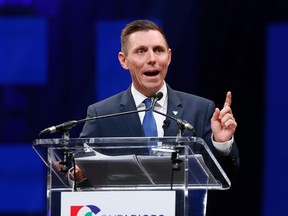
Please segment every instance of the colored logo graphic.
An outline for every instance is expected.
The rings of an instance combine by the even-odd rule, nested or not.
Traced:
[[[81,205],[83,206],[71,206],[70,209],[70,216],[93,216],[100,212],[100,210],[97,206],[91,205],[85,205],[87,206]]]

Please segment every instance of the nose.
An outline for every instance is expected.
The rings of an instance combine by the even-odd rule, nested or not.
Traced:
[[[152,50],[148,52],[148,64],[155,64],[156,62],[155,54]]]

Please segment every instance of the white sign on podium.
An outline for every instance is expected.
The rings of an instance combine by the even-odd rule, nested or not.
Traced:
[[[97,192],[93,191],[94,192],[61,192],[61,216],[84,216],[88,215],[95,216],[116,216],[114,215],[121,216],[175,216],[176,196],[175,191],[101,191]]]

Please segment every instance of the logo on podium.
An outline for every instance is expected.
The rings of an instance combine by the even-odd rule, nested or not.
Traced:
[[[76,206],[71,206],[70,209],[70,216],[95,216],[98,212],[99,214],[100,210],[97,206],[93,205],[76,205],[78,206],[74,205]]]

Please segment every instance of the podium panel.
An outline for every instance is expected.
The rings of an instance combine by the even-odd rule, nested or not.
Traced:
[[[229,179],[212,153],[206,144],[201,138],[195,137],[121,137],[105,138],[56,139],[39,139],[34,141],[33,148],[47,166],[47,215],[60,215],[61,195],[64,192],[72,192],[77,194],[81,192],[128,192],[136,191],[140,192],[147,191],[152,192],[177,191],[175,208],[176,215],[186,215],[194,209],[200,210],[205,216],[207,190],[213,189],[218,190],[228,189],[231,184]],[[76,174],[74,171],[76,166],[80,169],[85,178],[80,181],[74,181]],[[197,203],[201,203],[199,208]]]

